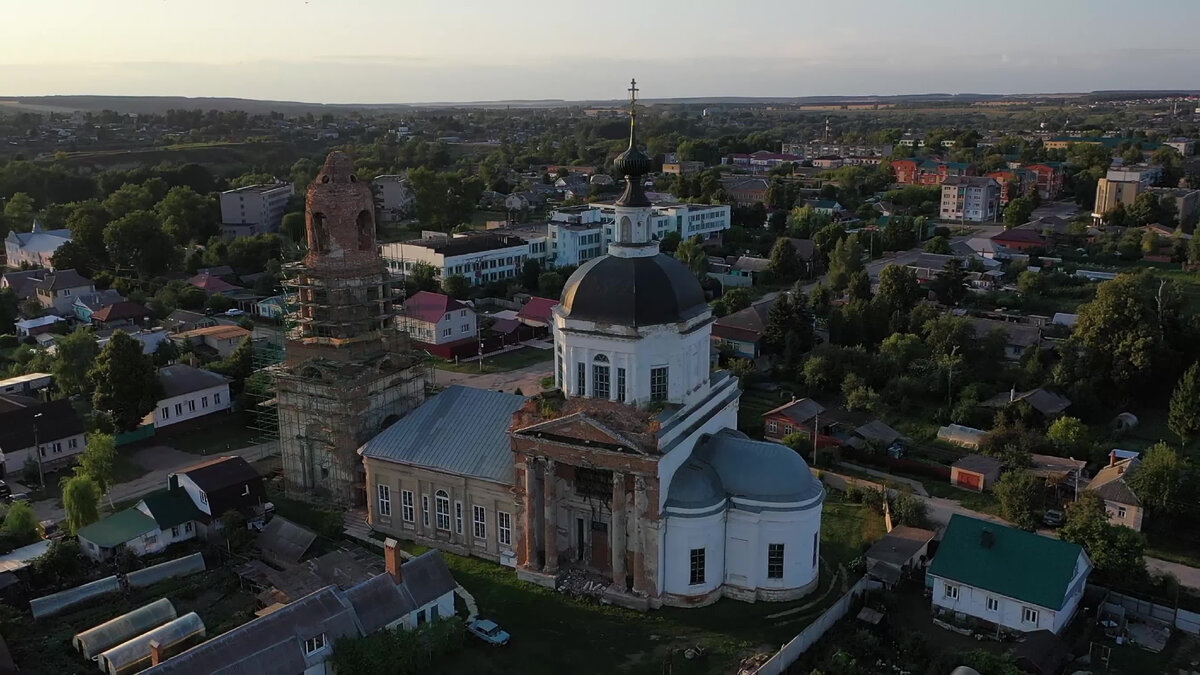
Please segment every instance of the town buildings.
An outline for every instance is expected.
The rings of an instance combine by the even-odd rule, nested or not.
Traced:
[[[891,167],[894,171],[897,183],[917,185],[940,185],[951,177],[974,175],[974,169],[969,163],[935,160],[899,159],[892,162]]]
[[[92,281],[78,273],[73,269],[57,270],[45,276],[34,287],[35,296],[44,309],[63,316],[73,314],[73,306],[76,299],[81,296],[94,294],[96,290]]]
[[[201,346],[210,350],[218,357],[225,358],[240,346],[242,342],[252,336],[252,332],[239,326],[233,325],[218,324],[172,334],[169,338],[177,342],[185,342],[197,347]]]
[[[1110,456],[1109,464],[1098,471],[1088,484],[1086,489],[1094,492],[1104,500],[1105,508],[1110,520],[1113,524],[1127,526],[1137,531],[1141,531],[1145,515],[1144,505],[1128,481],[1136,474],[1142,463],[1138,457],[1119,457],[1115,451]]]
[[[1096,224],[1102,224],[1106,215],[1120,204],[1127,208],[1134,203],[1138,195],[1147,190],[1161,178],[1162,167],[1138,166],[1110,168],[1105,177],[1100,179],[1097,184],[1095,203],[1092,216]]]
[[[418,349],[426,350],[444,358],[449,358],[454,355],[456,346],[467,344],[472,353],[478,351],[477,336],[478,331],[476,314],[473,308],[447,295],[425,291],[420,291],[404,301],[404,314],[398,318]]]
[[[43,474],[67,467],[85,450],[85,427],[82,419],[68,400],[62,399],[47,402],[21,395],[0,395],[0,462],[5,476],[21,475],[27,462],[36,463]]]
[[[275,183],[246,186],[220,193],[220,203],[223,234],[228,237],[239,236],[247,236],[278,231],[288,202],[295,192],[291,183]]]
[[[529,253],[529,244],[521,237],[491,232],[477,232],[464,234],[427,233],[426,237],[413,241],[384,244],[381,248],[382,257],[391,271],[402,277],[410,273],[420,264],[431,265],[439,282],[450,276],[463,276],[472,285],[481,285],[495,281],[517,278]]]
[[[367,185],[357,181],[351,159],[338,151],[330,154],[306,195],[307,256],[292,269],[291,288],[296,300],[289,312],[295,327],[288,333],[284,363],[274,370],[281,455],[288,495],[343,504],[362,504],[366,498],[357,448],[424,400],[426,376],[419,359],[410,351],[408,337],[397,329],[392,281],[376,241],[373,197]]]
[[[994,178],[971,176],[949,176],[941,184],[940,218],[944,220],[954,220],[976,222],[994,222],[999,213],[1001,188]]]
[[[700,161],[686,161],[664,162],[662,166],[662,173],[676,175],[690,175],[701,172],[704,168],[704,163]]]
[[[180,424],[229,410],[232,404],[229,387],[229,378],[213,372],[184,364],[175,364],[160,368],[157,376],[164,397],[156,404],[153,414],[153,422],[156,429]]]
[[[6,262],[9,267],[17,268],[27,265],[42,268],[50,268],[54,252],[63,244],[72,240],[70,229],[46,230],[39,221],[35,219],[31,231],[27,233],[18,232],[14,230],[9,231],[5,239]]]
[[[373,178],[372,185],[377,216],[380,222],[396,222],[409,216],[414,208],[415,198],[407,177],[403,175],[380,175]]]

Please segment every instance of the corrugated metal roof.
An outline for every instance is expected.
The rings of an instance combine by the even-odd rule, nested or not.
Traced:
[[[526,398],[518,395],[453,385],[367,442],[359,451],[365,457],[415,465],[455,474],[512,484],[514,479],[513,461],[507,431],[512,416],[524,403]]]

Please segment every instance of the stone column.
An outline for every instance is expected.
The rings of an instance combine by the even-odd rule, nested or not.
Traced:
[[[556,516],[557,504],[555,485],[555,461],[550,459],[544,459],[544,484],[543,488],[545,509],[544,518],[545,523],[544,528],[545,566],[543,571],[548,574],[555,574],[557,570],[557,520]]]
[[[523,504],[524,512],[524,520],[523,565],[532,569],[537,567],[538,552],[537,547],[537,529],[540,511],[539,506],[535,501],[536,489],[536,459],[529,455],[525,459],[524,492]]]
[[[634,509],[633,516],[634,520],[633,533],[634,542],[633,575],[633,589],[635,593],[643,594],[647,592],[645,573],[645,562],[644,558],[646,549],[645,534],[645,517],[647,499],[645,478],[640,475],[635,475]]]
[[[622,590],[626,590],[626,518],[625,507],[626,503],[625,474],[614,471],[613,476],[612,507],[612,514],[610,528],[612,563],[612,575],[614,583]]]

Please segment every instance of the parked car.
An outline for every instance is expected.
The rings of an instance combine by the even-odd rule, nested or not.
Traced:
[[[0,498],[5,498],[9,497],[12,493],[11,488],[4,480],[0,480]]]
[[[11,503],[20,502],[32,503],[31,496],[27,493],[16,493],[8,497],[8,501]]]
[[[496,646],[502,646],[507,644],[510,638],[509,633],[500,628],[495,622],[487,619],[477,619],[470,622],[467,627],[470,632],[489,644]]]
[[[225,315],[230,317],[241,316],[245,314],[243,310],[235,308],[231,308],[224,313]]]
[[[1065,516],[1062,510],[1052,509],[1044,513],[1043,522],[1044,524],[1051,527],[1057,527],[1061,525],[1065,522]]]

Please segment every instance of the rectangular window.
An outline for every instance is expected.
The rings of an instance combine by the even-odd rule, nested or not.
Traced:
[[[594,364],[593,366],[592,397],[602,399],[608,399],[610,396],[609,366]]]
[[[78,439],[73,438],[68,440],[68,449],[76,449],[78,446]]]
[[[377,484],[378,507],[379,515],[383,517],[391,517],[390,498],[390,486],[385,484]]]
[[[705,548],[690,550],[690,585],[696,585],[703,584],[705,581]]]
[[[576,394],[581,397],[586,395],[586,365],[580,361],[577,365],[577,371]]]
[[[150,535],[145,537],[144,542],[148,545],[157,544],[157,535]]]
[[[766,424],[767,431],[772,434],[777,433],[778,429],[778,425],[776,421],[770,419]]]
[[[999,612],[999,602],[997,598],[993,597],[987,597],[986,601],[986,605],[987,611],[994,612]]]
[[[461,333],[465,333],[464,334],[469,332],[469,325],[464,323],[461,327]]]
[[[477,505],[473,507],[473,534],[476,539],[486,539],[486,511],[484,507]]]
[[[412,491],[406,490],[402,490],[402,521],[411,523],[415,521],[414,506],[414,495]]]
[[[177,538],[179,535],[179,529],[177,526],[171,528],[171,532],[172,538]]]
[[[174,407],[174,411],[176,415],[181,415],[182,413],[182,405],[181,403],[177,403]]]
[[[767,569],[767,578],[772,579],[782,579],[784,568],[784,544],[768,544]]]
[[[430,523],[429,510],[429,500],[428,495],[422,495],[422,513],[423,517],[422,521],[424,527],[428,528]]]
[[[461,501],[455,501],[455,533],[459,535],[463,534],[463,505]]]
[[[189,412],[195,412],[196,410],[196,404],[195,400],[188,400],[187,403]]]
[[[208,396],[204,396],[203,398],[202,396],[202,408],[207,408],[209,404]]]
[[[442,330],[442,337],[450,337],[452,334],[452,328],[446,328]]]
[[[668,397],[668,366],[651,368],[650,375],[650,399],[653,401],[665,401]]]
[[[497,511],[498,543],[506,546],[511,545],[511,513]]]
[[[187,533],[191,533],[193,529],[193,525],[191,521],[188,521],[184,523],[184,532]]]
[[[616,383],[617,389],[617,400],[620,402],[626,402],[626,374],[624,368],[617,368],[617,379]]]
[[[1125,519],[1126,517],[1127,511],[1125,507],[1117,507],[1117,517],[1120,519]]]
[[[165,419],[169,419],[169,411],[167,407],[165,407],[161,409],[160,413],[160,417],[165,420]]]
[[[221,394],[219,393],[214,393],[214,404],[220,405],[221,401]]]
[[[304,645],[304,650],[306,655],[311,655],[319,651],[325,647],[326,643],[325,634],[320,634],[316,636],[305,640]]]
[[[1022,607],[1022,622],[1030,624],[1037,625],[1039,621],[1039,611],[1029,607]]]
[[[957,600],[959,596],[959,587],[954,585],[946,584],[944,587],[944,598],[950,599]]]
[[[451,518],[450,513],[450,502],[447,494],[443,491],[439,491],[435,496],[436,524],[439,530],[449,531]]]

